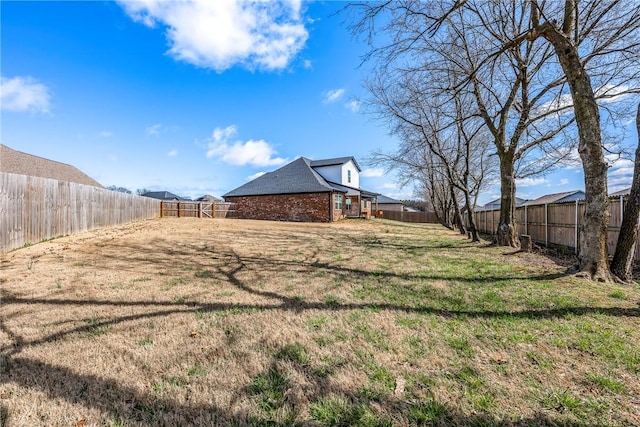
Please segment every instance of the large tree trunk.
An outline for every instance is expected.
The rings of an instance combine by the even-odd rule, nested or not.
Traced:
[[[638,233],[638,222],[640,215],[640,103],[637,110],[636,124],[638,135],[638,145],[635,152],[634,172],[631,191],[624,209],[624,214],[616,247],[615,254],[611,266],[612,273],[620,279],[624,281],[630,281],[632,278],[632,269]]]
[[[609,269],[607,247],[607,230],[610,218],[607,182],[607,164],[603,154],[599,111],[590,80],[580,59],[578,51],[570,36],[561,32],[553,24],[547,23],[543,35],[553,46],[568,81],[573,101],[579,136],[579,151],[584,171],[586,208],[581,229],[580,271],[589,275],[592,279],[602,281],[611,281],[612,277]]]
[[[500,153],[501,195],[500,219],[496,233],[496,244],[500,246],[507,246],[519,248],[519,242],[517,238],[517,233],[516,226],[514,222],[515,204],[515,189],[514,166],[513,156],[508,153]]]

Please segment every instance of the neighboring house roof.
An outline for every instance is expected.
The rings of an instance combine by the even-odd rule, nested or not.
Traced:
[[[384,195],[378,195],[377,200],[379,204],[402,204],[402,202],[398,200],[388,197]]]
[[[631,190],[631,187],[625,189],[623,189],[609,195],[609,197],[625,196],[630,194]]]
[[[103,188],[101,184],[71,165],[47,159],[15,150],[4,145],[0,144],[0,172],[40,177],[62,181],[75,183]]]
[[[268,195],[277,194],[285,194],[306,193],[329,192],[333,191],[334,187],[327,183],[310,165],[311,161],[307,158],[301,157],[286,165],[272,172],[267,173],[223,195],[223,197]]]
[[[351,156],[347,157],[343,157],[327,159],[315,160],[310,160],[310,167],[318,167],[338,165],[342,165],[350,161],[354,163],[359,172],[361,172],[361,169],[354,157]]]
[[[205,195],[195,199],[195,201],[202,202],[221,202],[221,199],[211,195]]]
[[[527,206],[540,205],[552,203],[559,203],[580,200],[584,199],[585,195],[584,191],[579,190],[569,191],[570,192],[555,193],[543,196],[537,199],[528,201],[523,205]]]
[[[152,191],[144,193],[143,192],[142,196],[166,201],[185,200],[185,199],[170,192],[166,191]]]
[[[484,205],[485,209],[486,208],[500,207],[501,203],[501,199],[499,198],[497,199],[489,202]],[[527,199],[523,199],[518,197],[515,197],[515,206],[517,207],[522,205],[527,202]]]

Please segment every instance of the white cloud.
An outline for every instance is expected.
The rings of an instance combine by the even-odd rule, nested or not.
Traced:
[[[558,184],[559,186],[563,186],[568,184],[569,182],[569,180],[565,178],[564,178],[560,180]]]
[[[372,169],[367,169],[363,170],[360,174],[361,177],[380,177],[384,176],[384,169],[380,168],[370,168]]]
[[[286,163],[288,159],[278,157],[274,157],[277,153],[275,149],[265,140],[231,141],[237,134],[237,128],[234,124],[223,129],[217,128],[214,130],[211,138],[208,143],[207,158],[216,157],[229,164],[241,166],[248,164],[255,167],[276,166]]]
[[[174,157],[178,155],[178,151],[177,149],[173,149],[167,153],[167,156],[172,157]]]
[[[360,109],[361,105],[361,101],[355,100],[351,100],[345,104],[346,108],[350,109],[352,112],[357,113]]]
[[[160,134],[164,129],[163,125],[159,123],[153,125],[149,127],[147,127],[146,131],[145,131],[147,135],[152,135],[156,136]]]
[[[306,69],[312,69],[313,67],[312,61],[307,59],[303,61],[303,67]]]
[[[539,185],[547,184],[548,180],[544,178],[524,178],[520,179],[516,179],[516,187],[529,187]]]
[[[328,91],[324,93],[324,103],[332,103],[338,101],[344,94],[346,89],[340,88],[339,89],[335,89],[329,90]]]
[[[30,77],[18,77],[10,78],[0,77],[0,102],[3,110],[18,112],[22,112],[26,111],[48,113],[50,106],[50,91],[45,85]]]
[[[267,172],[261,172],[263,171],[259,172],[258,172],[247,177],[247,181],[251,181],[264,175]]]
[[[97,134],[101,137],[106,138],[110,137],[114,134],[110,131],[102,131]]]
[[[304,46],[309,34],[304,26],[300,0],[263,1],[237,0],[185,0],[181,1],[149,0],[132,2],[121,0],[118,2],[132,19],[149,27],[159,24],[166,27],[166,34],[170,47],[167,53],[174,58],[200,67],[213,69],[221,72],[238,64],[250,69],[278,70],[285,68]]]
[[[630,87],[625,85],[618,85],[606,84],[596,89],[595,88],[594,93],[599,104],[608,104],[617,102],[623,100],[629,96]],[[565,93],[550,101],[542,104],[534,110],[534,115],[541,115],[554,110],[562,110],[562,114],[573,113],[573,99],[570,93]]]
[[[627,92],[630,90],[630,87],[625,85],[619,85],[619,86],[608,83],[600,87],[595,90],[595,94],[598,99],[598,102],[602,104],[610,103],[614,103],[622,100],[631,95]]]

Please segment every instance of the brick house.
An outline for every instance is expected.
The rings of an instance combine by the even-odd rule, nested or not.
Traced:
[[[361,170],[354,157],[343,157],[315,161],[302,157],[274,171],[267,173],[223,195],[225,201],[235,203],[237,218],[311,222],[331,222],[347,217],[369,216],[378,194],[359,189],[359,174]]]

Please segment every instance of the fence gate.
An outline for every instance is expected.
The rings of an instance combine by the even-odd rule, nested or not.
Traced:
[[[180,201],[162,201],[161,206],[161,217],[180,217],[203,218],[234,218],[236,213],[235,204],[231,203],[221,202],[214,203],[208,202]]]

